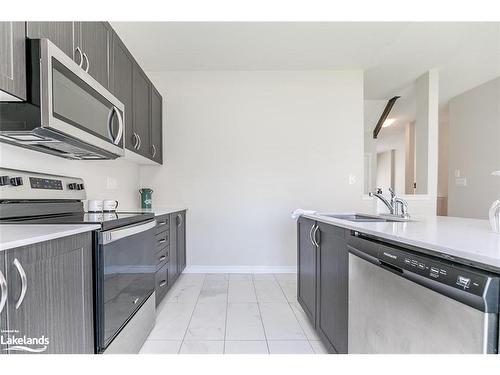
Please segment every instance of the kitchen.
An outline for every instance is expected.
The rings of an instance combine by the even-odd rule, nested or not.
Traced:
[[[0,78],[0,264],[2,353],[93,354],[467,354],[499,354],[500,257],[499,212],[500,182],[500,113],[500,30],[498,22],[379,22],[190,22],[22,21],[0,22],[2,68]],[[470,54],[485,56],[471,61]]]

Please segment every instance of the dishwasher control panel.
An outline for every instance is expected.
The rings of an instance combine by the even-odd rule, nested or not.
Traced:
[[[379,248],[378,257],[382,264],[386,263],[401,269],[455,288],[481,297],[487,285],[488,277],[483,274],[476,273],[470,270],[433,259],[433,258],[418,255],[381,245]]]

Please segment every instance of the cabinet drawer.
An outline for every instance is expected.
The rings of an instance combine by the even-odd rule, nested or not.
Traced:
[[[156,228],[156,232],[159,233],[165,230],[168,230],[169,226],[169,222],[170,220],[169,215],[163,215],[161,216],[157,216],[156,218],[157,224]]]
[[[159,251],[166,246],[170,245],[169,244],[169,233],[168,231],[164,231],[159,233],[155,236],[156,249],[157,253]]]
[[[169,259],[169,247],[167,246],[163,248],[158,252],[156,254],[157,269],[161,268]]]
[[[157,307],[158,305],[162,300],[167,292],[169,287],[168,280],[169,265],[167,262],[163,267],[158,270],[155,275],[155,282],[156,302]]]

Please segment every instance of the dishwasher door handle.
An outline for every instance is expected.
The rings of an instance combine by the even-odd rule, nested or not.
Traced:
[[[403,275],[403,269],[399,267],[393,265],[380,260],[379,261],[379,266],[384,269],[390,272],[397,273],[395,274]]]

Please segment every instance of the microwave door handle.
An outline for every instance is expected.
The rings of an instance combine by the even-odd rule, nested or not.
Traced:
[[[115,138],[113,135],[113,120],[115,109],[115,107],[112,107],[108,115],[108,135],[112,142],[115,144]]]
[[[114,140],[114,144],[117,145],[118,145],[122,137],[123,133],[123,117],[120,111],[115,107],[114,108],[114,112],[116,113],[118,120],[119,125],[118,134],[117,134],[115,139]]]
[[[122,137],[123,133],[123,118],[120,112],[117,108],[113,106],[110,111],[108,117],[108,134],[113,143],[113,144],[118,145]],[[112,120],[114,116],[115,113],[117,115],[119,127],[118,130],[116,137],[113,136],[112,125],[113,124]]]

